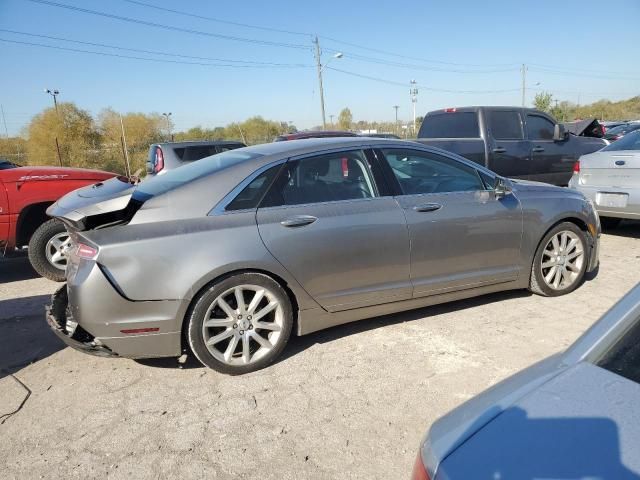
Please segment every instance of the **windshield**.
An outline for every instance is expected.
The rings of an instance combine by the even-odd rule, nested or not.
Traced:
[[[637,130],[624,136],[620,139],[613,143],[603,148],[601,151],[610,151],[633,150],[640,150],[640,130]]]
[[[262,154],[240,150],[229,150],[229,151],[207,157],[176,169],[168,171],[167,174],[157,175],[152,178],[147,179],[140,183],[133,195],[139,199],[145,199],[165,193],[182,185],[224,169],[241,162],[262,156]]]
[[[611,347],[596,364],[601,367],[635,382],[640,383],[640,317],[634,323],[630,330]]]

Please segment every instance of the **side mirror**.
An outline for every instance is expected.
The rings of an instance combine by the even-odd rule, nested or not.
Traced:
[[[554,132],[553,139],[555,141],[562,141],[566,139],[567,133],[563,125],[559,124],[556,124],[554,128]]]
[[[501,177],[496,177],[494,185],[494,190],[495,198],[498,199],[502,198],[511,193],[511,187],[505,179]]]

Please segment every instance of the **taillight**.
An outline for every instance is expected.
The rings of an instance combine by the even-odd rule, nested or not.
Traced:
[[[84,244],[78,244],[76,252],[76,255],[81,258],[91,260],[95,259],[98,253],[98,250],[88,245]]]
[[[420,451],[419,451],[413,466],[412,474],[411,479],[414,480],[430,480],[423,463],[422,460]]]
[[[160,147],[156,147],[155,157],[154,168],[154,172],[157,173],[164,169],[164,161],[163,152],[161,148]]]
[[[457,108],[448,108],[444,109],[445,113],[455,113],[457,110]]]
[[[580,173],[580,162],[579,160],[575,162],[573,166],[573,173]]]
[[[348,165],[348,159],[345,157],[341,159],[342,176],[345,178],[348,178],[349,174]]]

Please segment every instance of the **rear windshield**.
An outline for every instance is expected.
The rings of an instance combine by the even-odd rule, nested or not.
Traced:
[[[632,150],[640,150],[640,130],[637,130],[624,136],[620,139],[603,148],[602,151],[609,151]]]
[[[141,182],[134,193],[134,197],[140,200],[145,200],[149,198],[172,190],[182,185],[224,169],[238,163],[262,156],[262,154],[237,150],[232,150],[217,154],[169,171],[167,173],[148,178]]]
[[[418,137],[420,138],[476,138],[480,137],[477,113],[473,112],[453,112],[425,116]]]

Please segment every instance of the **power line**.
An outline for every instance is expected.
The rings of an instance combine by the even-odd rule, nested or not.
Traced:
[[[267,62],[263,62],[244,60],[225,59],[219,58],[195,56],[191,55],[177,54],[159,51],[138,49],[100,43],[75,40],[59,37],[4,29],[0,29],[1,32],[23,35],[27,36],[67,42],[114,49],[128,51],[181,58],[186,58],[200,60],[205,60],[223,62],[246,64],[265,66],[288,67],[307,67],[311,65],[299,64],[287,64]]]
[[[460,90],[442,89],[416,84],[416,86],[422,89],[430,91],[449,93],[481,94],[502,93],[518,91],[521,89],[482,90]],[[403,82],[399,82],[361,74],[331,67],[325,67],[326,69],[361,78],[397,86],[407,87],[409,83]]]
[[[163,7],[135,0],[123,0],[123,1],[141,6],[185,16],[219,23],[232,25],[272,32],[303,36],[312,36],[310,33],[287,30],[261,26],[226,20],[216,18],[192,13]]]
[[[43,44],[32,42],[27,42],[0,38],[0,41],[10,43],[54,49],[82,53],[121,58],[138,60],[165,63],[193,65],[217,67],[240,68],[274,68],[274,66],[256,65],[221,64],[198,62],[190,62],[178,60],[162,59],[135,56],[112,53],[87,50]]]
[[[554,75],[559,75],[585,77],[589,78],[606,79],[625,80],[640,81],[640,78],[622,77],[618,76],[606,75],[602,75],[598,74],[596,75],[578,72],[574,72],[557,68],[552,69],[548,68],[544,68],[533,66],[532,70],[533,70]]]
[[[297,44],[278,42],[226,35],[219,34],[174,26],[157,23],[98,11],[46,0],[27,0],[31,2],[64,9],[113,19],[131,23],[139,24],[151,27],[198,35],[211,37],[254,44],[309,50],[311,46]]]

